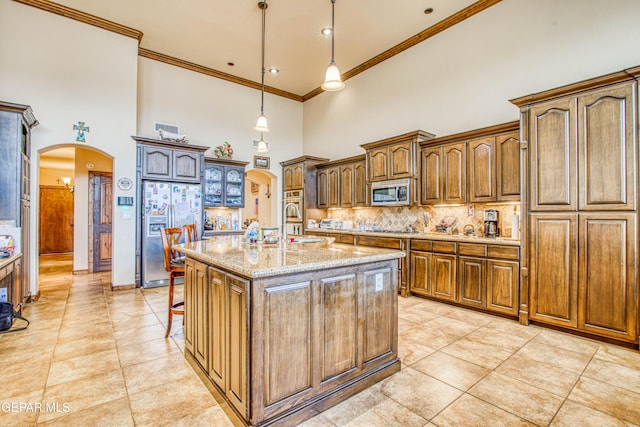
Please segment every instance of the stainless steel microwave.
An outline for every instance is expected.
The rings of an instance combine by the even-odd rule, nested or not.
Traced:
[[[397,180],[393,180],[377,182],[373,182],[371,185],[371,206],[397,206],[410,205],[410,179],[399,179]]]

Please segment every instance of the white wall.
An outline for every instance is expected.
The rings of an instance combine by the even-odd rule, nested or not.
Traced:
[[[144,58],[139,58],[138,112],[138,135],[157,138],[154,128],[154,121],[180,125],[180,133],[186,134],[190,144],[213,147],[204,154],[214,158],[213,149],[228,140],[234,151],[233,159],[250,162],[246,170],[252,169],[254,151],[251,141],[260,139],[260,134],[253,130],[260,108],[260,91]],[[266,155],[270,160],[270,170],[278,179],[278,191],[274,191],[280,204],[281,167],[279,162],[302,155],[302,103],[265,93],[264,110],[269,122],[270,132],[263,135],[270,144],[270,151]]]
[[[32,201],[31,220],[32,226],[31,259],[37,259],[38,153],[50,147],[65,144],[94,147],[114,158],[114,184],[121,177],[135,178],[135,144],[130,137],[136,130],[137,40],[122,36],[11,1],[1,1],[0,7],[0,97],[5,101],[31,105],[40,124],[32,132],[32,195],[36,195]],[[135,219],[122,219],[117,206],[114,210],[113,233],[114,246],[112,280],[114,286],[135,284],[135,244],[117,244],[130,241],[135,232]],[[76,143],[72,125],[78,121],[84,121],[90,127],[86,143]],[[31,264],[32,292],[37,291],[37,263]],[[118,195],[134,195],[133,191],[122,192],[114,186],[114,202]]]
[[[507,100],[616,71],[640,64],[640,24],[640,0],[504,0],[496,5],[347,81],[343,92],[324,93],[304,103],[304,153],[336,159],[363,153],[360,144],[420,129],[442,136],[518,119],[518,109]]]

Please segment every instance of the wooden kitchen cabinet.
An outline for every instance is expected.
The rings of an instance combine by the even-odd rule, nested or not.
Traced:
[[[328,180],[327,178],[328,186],[328,203],[327,207],[331,208],[335,208],[340,207],[340,167],[332,167],[327,170]]]
[[[142,179],[164,180],[199,183],[201,180],[201,170],[203,161],[201,152],[155,145],[142,145]]]
[[[368,202],[369,198],[368,191],[366,171],[366,162],[363,160],[354,162],[353,167],[354,184],[353,197],[353,207],[364,207],[368,206]]]
[[[528,138],[528,181],[524,185],[530,189],[529,202],[526,207],[530,251],[525,258],[524,268],[528,270],[529,306],[525,318],[629,343],[638,343],[637,226],[637,166],[638,82],[640,67],[635,68],[512,100],[520,108],[524,136]]]
[[[428,296],[447,301],[454,301],[456,297],[457,263],[456,254],[456,243],[452,242],[432,241],[411,239],[410,244],[411,273],[410,290],[420,295]]]
[[[354,241],[355,245],[367,246],[385,248],[402,250],[406,253],[409,246],[407,240],[402,238],[380,237],[356,235]],[[403,296],[408,295],[408,278],[409,274],[408,269],[409,267],[407,258],[406,256],[398,260],[398,275],[399,293]]]
[[[245,169],[248,163],[234,160],[221,160],[209,158],[205,158],[203,194],[204,198],[203,203],[205,207],[219,207],[240,208],[244,207],[245,199]]]
[[[498,312],[514,316],[518,314],[519,294],[519,262],[515,261],[497,260],[489,259],[487,262],[486,292],[487,296],[486,308],[491,311]]]
[[[466,161],[466,146],[464,142],[454,144],[447,144],[442,146],[423,148],[421,152],[421,195],[420,200],[421,204],[457,204],[466,202],[466,172],[467,168]]]
[[[486,307],[486,280],[487,260],[480,258],[459,256],[458,260],[459,272],[459,291],[458,298],[459,302],[463,304],[482,308]]]
[[[208,274],[209,291],[208,296],[208,308],[207,312],[209,329],[209,342],[208,369],[209,375],[214,382],[223,390],[225,389],[225,383],[227,379],[226,368],[226,306],[225,289],[226,285],[224,272],[213,268],[208,268]]]
[[[417,147],[419,142],[432,139],[435,136],[425,131],[416,131],[374,142],[360,145],[366,150],[366,155],[369,181],[380,181],[405,178],[411,178],[417,175],[418,171],[416,166],[417,156]]]
[[[353,165],[345,165],[340,167],[340,207],[352,207],[354,203],[354,172]]]
[[[432,254],[429,252],[416,251],[412,249],[410,253],[410,263],[411,267],[410,282],[410,292],[418,295],[427,296],[432,296],[431,278]]]
[[[496,201],[496,146],[494,137],[484,137],[473,140],[468,143],[469,168],[469,202],[474,203]]]
[[[299,189],[304,189],[304,182],[303,177],[304,173],[302,164],[295,164],[283,167],[284,191],[296,190]]]
[[[321,209],[324,208],[328,208],[329,204],[329,192],[328,169],[318,169],[316,177],[317,187],[317,208]]]
[[[456,270],[457,260],[455,255],[432,253],[432,287],[433,297],[443,300],[452,301],[456,300]]]
[[[521,152],[519,129],[505,134],[500,134],[495,137],[496,141],[496,170],[497,188],[496,201],[519,201],[521,198]]]
[[[196,262],[191,259],[186,259],[185,264],[184,291],[184,307],[185,311],[184,322],[184,337],[186,350],[194,354],[194,346],[196,326],[195,321],[195,300],[196,296],[195,283],[196,277],[195,268]]]
[[[318,166],[316,178],[317,186],[317,208],[336,208],[338,207],[347,208],[359,206],[367,206],[366,165],[364,159],[364,155],[361,155],[325,163]]]

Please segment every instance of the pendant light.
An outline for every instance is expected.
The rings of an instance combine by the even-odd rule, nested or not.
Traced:
[[[334,56],[334,48],[335,26],[334,24],[335,20],[334,16],[335,0],[331,0],[332,6],[332,24],[331,28],[332,30],[331,34],[332,40],[332,54],[331,61],[329,65],[326,70],[325,79],[321,86],[322,89],[326,91],[338,91],[343,89],[345,85],[341,78],[340,72],[335,61]]]
[[[254,130],[261,132],[269,132],[268,124],[266,116],[264,114],[264,93],[265,59],[265,22],[266,10],[268,6],[265,0],[258,2],[258,6],[262,11],[262,34],[261,57],[262,68],[261,69],[261,105],[260,114],[258,117]]]
[[[258,141],[256,153],[262,153],[260,154],[267,153],[269,151],[267,142],[263,139],[263,135],[261,132],[261,137],[259,141]]]

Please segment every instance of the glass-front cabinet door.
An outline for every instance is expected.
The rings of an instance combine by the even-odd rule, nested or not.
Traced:
[[[219,207],[223,206],[223,187],[224,167],[210,164],[207,164],[205,170],[204,200],[204,207]]]
[[[226,181],[225,186],[225,206],[230,207],[244,207],[244,168],[225,166],[225,177]]]

